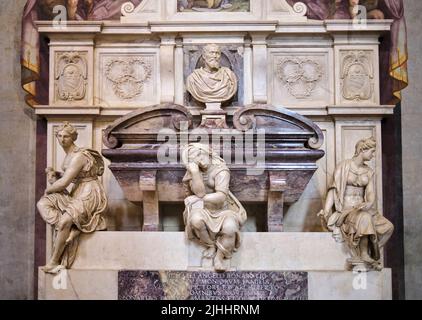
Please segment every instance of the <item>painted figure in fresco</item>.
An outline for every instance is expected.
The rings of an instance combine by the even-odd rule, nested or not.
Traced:
[[[182,151],[182,160],[187,170],[183,179],[183,183],[187,192],[185,203],[184,219],[188,238],[197,242],[206,248],[203,253],[204,258],[214,259],[214,267],[217,272],[222,272],[226,271],[224,260],[229,259],[240,245],[240,230],[247,218],[246,211],[238,200],[229,190],[230,172],[223,159],[205,145],[196,143],[187,145]]]
[[[408,61],[407,38],[406,23],[404,13],[404,0],[286,0],[291,6],[299,1],[304,3],[308,6],[307,15],[309,19],[323,20],[332,19],[350,19],[361,13],[356,10],[355,5],[360,5],[365,6],[368,19],[392,19],[393,23],[391,27],[391,32],[384,36],[380,48],[380,77],[382,90],[381,91],[381,104],[397,104],[401,99],[401,92],[408,84],[407,59]]]
[[[339,242],[345,241],[349,248],[352,256],[347,262],[358,271],[364,271],[373,269],[378,270],[382,269],[380,262],[380,250],[386,243],[392,235],[394,227],[376,208],[375,177],[374,171],[364,163],[373,159],[376,148],[376,142],[374,138],[360,140],[356,145],[354,157],[341,163],[335,170],[333,183],[328,191],[324,208],[319,214],[328,230],[333,231],[333,237]]]
[[[80,0],[67,0],[67,4],[68,16],[70,20],[76,20],[76,14],[78,7],[78,2],[79,4]],[[88,17],[90,15],[93,9],[94,4],[94,0],[83,0],[85,7],[85,13]]]
[[[91,233],[97,230],[106,230],[106,223],[103,215],[107,207],[107,198],[103,187],[98,178],[104,171],[104,163],[100,154],[96,151],[77,147],[74,143],[79,135],[73,126],[66,122],[56,131],[56,136],[66,155],[62,166],[63,172],[57,172],[51,168],[46,168],[47,179],[50,185],[46,189],[44,195],[37,204],[38,211],[43,219],[54,228],[53,252],[50,261],[42,268],[45,273],[56,273],[65,268],[70,268],[76,256],[78,245],[78,240],[80,233]],[[65,189],[73,182],[73,187],[70,193]]]
[[[87,15],[91,14],[94,4],[94,0],[39,0],[39,6],[45,16],[52,18],[54,18],[54,7],[59,5],[65,7],[67,11],[67,16],[69,20],[77,20],[77,15],[78,5],[80,6],[79,2],[83,3],[85,14]],[[57,15],[57,10],[56,13]]]
[[[142,0],[134,0],[130,1],[124,0],[38,0],[38,6],[41,17],[50,20],[52,19],[59,13],[54,11],[54,7],[59,5],[65,7],[67,11],[67,16],[69,20],[106,20],[117,19],[121,16],[120,10],[122,5],[126,2],[131,2],[135,5],[139,5]],[[37,0],[28,1],[36,3]]]
[[[213,10],[224,9],[228,9],[232,7],[231,1],[229,0],[179,0],[178,3],[178,11],[182,11],[186,9],[190,9],[201,8]]]
[[[350,19],[355,17],[358,13],[356,6],[360,5],[365,7],[367,11],[367,17],[370,19],[384,19],[384,13],[378,8],[380,0],[287,0],[290,5],[292,5],[299,1],[305,3],[308,8],[307,14],[309,18],[321,20],[330,19]]]
[[[360,5],[365,7],[367,11],[367,18],[372,19],[385,19],[384,14],[379,8],[379,0],[349,0],[349,10],[351,17],[352,18],[357,17],[355,16],[359,13],[356,6]]]
[[[220,65],[221,59],[221,51],[218,45],[212,44],[205,46],[202,57],[205,66],[195,70],[192,74],[188,76],[186,85],[189,92],[197,101],[208,103],[221,103],[229,100],[237,93],[237,78],[233,71]]]

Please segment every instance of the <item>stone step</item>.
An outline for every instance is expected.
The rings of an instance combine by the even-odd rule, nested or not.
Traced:
[[[300,283],[301,299],[316,300],[391,300],[392,296],[391,279],[391,269],[386,269],[382,271],[357,274],[349,271],[314,271],[304,272],[302,276],[304,280]],[[118,270],[86,270],[73,269],[69,270],[63,270],[57,275],[46,274],[39,269],[39,284],[38,299],[43,300],[118,300],[127,289],[124,282],[120,279]],[[285,287],[281,288],[270,284],[261,285],[258,281],[253,287],[263,286],[263,290],[271,292],[286,292],[281,298],[288,299],[295,296],[291,284],[285,282]],[[145,297],[138,292],[145,290],[145,281],[139,281],[136,290],[137,294],[135,299],[151,299],[151,293],[147,289]],[[219,286],[219,282],[214,280],[212,286],[202,285],[207,290],[219,291],[224,289]],[[177,282],[181,292],[189,283]],[[246,284],[243,290],[250,290]],[[157,295],[157,299],[163,298],[161,295]],[[281,297],[272,297],[279,301]],[[237,272],[242,274],[250,272]],[[187,295],[196,293],[188,292]],[[242,298],[238,296],[236,300]],[[290,294],[286,291],[290,290]]]
[[[89,235],[82,235],[77,257],[72,268],[82,270],[178,270],[182,271],[200,269],[202,248],[187,240],[184,232],[110,232],[99,232]],[[344,271],[348,255],[343,245],[335,242],[330,233],[284,233],[242,233],[242,246],[234,255],[231,262],[231,269],[239,271]]]

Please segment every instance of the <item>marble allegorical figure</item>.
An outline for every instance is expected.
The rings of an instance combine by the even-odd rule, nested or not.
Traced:
[[[392,235],[394,227],[376,208],[375,179],[374,171],[365,163],[373,159],[376,148],[376,142],[374,138],[360,140],[356,145],[354,157],[339,164],[335,170],[333,183],[328,190],[324,209],[319,213],[325,226],[333,233],[333,237],[339,242],[346,242],[352,256],[348,261],[349,265],[356,271],[381,270],[380,257],[380,250],[386,243]]]
[[[186,85],[188,91],[193,97],[197,101],[205,103],[221,103],[230,100],[237,93],[238,81],[234,72],[229,68],[221,66],[221,50],[219,46],[214,44],[206,45],[203,51],[202,58],[205,66],[195,70],[192,74],[188,76]]]
[[[183,214],[188,238],[206,247],[203,253],[203,258],[213,259],[215,272],[226,272],[226,259],[230,259],[235,251],[239,248],[241,243],[240,230],[247,218],[246,211],[238,200],[229,190],[230,172],[223,159],[221,158],[206,145],[195,143],[184,147],[182,151],[182,160],[187,170],[182,182],[188,194],[185,200],[185,210]]]
[[[37,204],[38,211],[45,222],[53,226],[54,230],[52,255],[49,262],[42,269],[48,273],[56,273],[65,268],[70,268],[74,261],[77,253],[79,234],[84,233],[91,233],[97,230],[106,230],[106,223],[103,215],[107,208],[107,199],[105,191],[98,177],[104,173],[104,163],[100,154],[96,151],[77,147],[74,143],[78,134],[76,129],[66,121],[56,132],[56,137],[66,154],[62,167],[63,173],[57,172],[52,168],[46,168],[47,178],[50,185],[46,188],[44,195]],[[73,184],[70,193],[66,188]]]

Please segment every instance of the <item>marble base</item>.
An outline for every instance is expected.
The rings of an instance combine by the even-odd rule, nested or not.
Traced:
[[[192,298],[187,293],[186,281],[182,278],[177,276],[169,286],[168,275],[176,272],[150,272],[150,276],[146,277],[143,283],[148,284],[154,276],[157,280],[166,278],[167,283],[164,287],[160,281],[155,292],[148,291],[149,295],[141,296],[134,294],[134,289],[141,284],[135,283],[140,275],[149,274],[144,271],[129,271],[107,270],[64,270],[58,275],[46,274],[39,270],[39,300],[86,300],[90,299],[101,300],[136,299],[157,297],[157,299],[165,298],[184,299]],[[345,271],[278,272],[255,272],[255,279],[260,275],[282,275],[266,282],[268,284],[281,283],[282,287],[272,296],[267,292],[267,298],[292,299],[327,300],[392,300],[391,275],[391,269],[385,269],[381,272],[373,272],[358,274]],[[294,285],[286,285],[285,280],[297,275]],[[252,272],[237,272],[236,274],[243,274],[243,279]],[[208,278],[220,276],[215,273],[209,273]],[[251,293],[250,298],[259,298],[256,293]],[[203,295],[197,294],[196,298],[203,298]],[[265,279],[260,285],[265,288]],[[132,275],[132,284],[130,279],[128,275]],[[257,280],[252,280],[251,282],[256,284]],[[214,293],[217,288],[214,283]],[[121,291],[124,286],[127,291]],[[226,283],[230,276],[225,278]],[[240,279],[239,283],[245,281]],[[187,274],[179,272],[178,274]]]
[[[203,248],[186,240],[185,232],[97,232],[91,235],[82,235],[77,257],[73,265],[73,269],[106,270],[173,270],[178,271],[210,269],[212,266],[203,265],[202,256]],[[242,247],[234,254],[230,264],[230,269],[240,271],[266,271],[270,270],[283,271],[345,271],[348,256],[344,247],[334,241],[330,233],[287,233],[242,233]]]
[[[242,233],[242,246],[230,262],[230,272],[222,275],[212,271],[212,265],[201,265],[202,248],[187,240],[183,232],[97,232],[91,235],[82,235],[77,257],[71,270],[63,270],[57,275],[46,274],[39,270],[39,299],[94,299],[107,300],[128,299],[162,299],[166,298],[183,299],[192,299],[233,298],[227,291],[228,285],[233,290],[238,290],[237,299],[308,299],[312,300],[341,299],[391,299],[391,270],[385,268],[382,272],[356,273],[344,270],[347,256],[342,246],[334,241],[329,233]],[[151,279],[156,280],[154,290],[150,290]],[[203,284],[213,292],[201,290]],[[191,297],[191,288],[198,289]],[[261,290],[252,290],[251,286]]]

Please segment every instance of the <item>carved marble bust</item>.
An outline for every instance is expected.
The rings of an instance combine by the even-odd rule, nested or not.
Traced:
[[[210,44],[205,47],[202,56],[205,66],[195,70],[187,79],[187,90],[196,100],[205,103],[221,103],[229,100],[236,94],[238,85],[236,76],[233,71],[226,67],[222,67],[220,64],[221,58],[221,51],[218,45]]]

